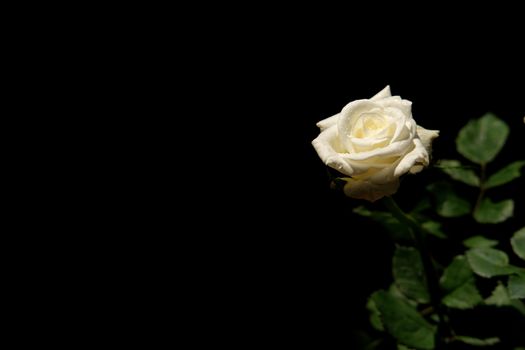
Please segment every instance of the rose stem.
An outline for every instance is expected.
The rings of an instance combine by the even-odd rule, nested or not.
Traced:
[[[441,303],[441,293],[438,280],[438,275],[431,260],[429,252],[425,240],[426,232],[417,222],[414,218],[404,212],[390,196],[386,196],[383,200],[386,206],[394,216],[402,223],[406,225],[411,229],[417,249],[418,249],[422,260],[429,289],[432,304],[437,313],[439,319],[437,337],[438,349],[442,341],[439,335],[444,333],[446,337],[450,337],[451,333],[445,311]]]

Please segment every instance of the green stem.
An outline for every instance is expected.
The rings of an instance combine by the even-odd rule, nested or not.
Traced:
[[[428,250],[425,240],[426,233],[424,228],[412,217],[403,211],[391,197],[387,196],[383,201],[392,214],[402,223],[406,225],[411,229],[416,247],[420,254],[426,277],[432,305],[437,314],[439,320],[437,336],[437,350],[443,345],[443,337],[448,337],[451,335],[451,331],[446,313],[441,301],[441,293],[438,276]]]

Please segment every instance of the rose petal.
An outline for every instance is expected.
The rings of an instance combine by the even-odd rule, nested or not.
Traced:
[[[415,166],[417,167],[413,170],[417,173],[418,166],[422,165],[427,166],[429,163],[429,158],[428,153],[422,143],[419,139],[416,138],[413,140],[414,148],[403,157],[395,169],[394,174],[395,177],[398,177],[408,172],[412,168]]]
[[[395,193],[399,187],[399,183],[398,179],[387,183],[381,184],[377,184],[372,182],[366,181],[361,181],[353,179],[348,179],[344,187],[344,192],[346,196],[359,199],[364,199],[373,202],[381,198]]]
[[[321,130],[322,131],[337,123],[340,113],[339,113],[327,118],[322,120],[317,123],[316,126],[320,128]],[[388,84],[386,87],[371,98],[370,100],[375,101],[383,99],[391,96],[390,86]]]
[[[428,130],[418,125],[417,128],[417,133],[423,145],[429,154],[431,153],[432,145],[432,141],[439,136],[439,130]]]
[[[332,125],[336,125],[339,117],[340,115],[340,113],[337,114],[323,120],[318,122],[318,123],[315,125],[321,129],[321,131],[322,131],[332,126]]]
[[[403,112],[406,116],[412,118],[411,108],[412,104],[412,102],[408,100],[401,99],[401,97],[397,96],[393,96],[381,100],[376,102],[381,105],[384,108],[394,108],[398,109]]]
[[[317,138],[312,141],[312,145],[313,145],[320,158],[326,165],[331,167],[346,175],[350,176],[354,173],[352,168],[348,162],[343,158],[344,150],[343,146],[340,143],[338,136],[337,125],[333,125],[333,126],[321,132]]]
[[[391,92],[390,87],[388,84],[386,87],[371,98],[370,99],[370,100],[375,101],[377,101],[391,96]]]
[[[344,107],[338,120],[337,124],[339,135],[341,142],[347,150],[352,150],[351,139],[350,139],[353,134],[353,129],[357,121],[362,113],[367,112],[371,113],[377,108],[379,108],[377,104],[368,100],[357,100],[348,104]]]
[[[390,139],[389,137],[378,137],[362,138],[358,138],[352,137],[351,140],[353,148],[357,150],[359,152],[364,152],[359,150],[362,149],[367,151],[378,147],[379,146],[383,147],[387,144]]]
[[[396,129],[394,134],[392,137],[392,141],[399,141],[411,138],[413,137],[413,133],[415,133],[416,123],[411,117],[407,117],[401,110],[395,108],[389,107],[384,110],[388,116],[392,118],[392,123],[396,125]]]
[[[410,147],[411,139],[406,140],[394,142],[383,148],[376,149],[369,151],[357,153],[352,153],[344,155],[347,159],[356,161],[365,160],[371,159],[375,157],[392,157],[399,156],[405,154],[407,147]]]

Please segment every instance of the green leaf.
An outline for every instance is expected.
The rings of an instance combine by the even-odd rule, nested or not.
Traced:
[[[437,237],[442,239],[446,239],[447,237],[443,232],[441,229],[442,225],[441,223],[434,221],[429,220],[424,222],[421,225],[427,232]]]
[[[482,248],[486,247],[489,248],[497,245],[499,241],[488,239],[482,236],[473,236],[463,241],[463,243],[466,247],[471,248]]]
[[[388,290],[389,293],[395,297],[401,299],[407,303],[415,308],[419,305],[418,304],[417,302],[411,299],[407,298],[407,296],[401,292],[395,282],[390,285],[390,286]]]
[[[513,215],[514,205],[514,201],[510,199],[495,203],[488,198],[484,198],[481,202],[477,209],[475,210],[473,215],[476,221],[480,223],[489,223],[493,224],[502,222],[508,219]]]
[[[525,305],[520,300],[516,299],[511,299],[509,292],[501,282],[498,282],[498,286],[494,290],[491,296],[485,300],[486,305],[499,306],[510,306],[518,310],[521,314],[525,316]]]
[[[438,182],[427,186],[427,190],[431,192],[434,196],[436,201],[436,209],[438,214],[444,217],[457,217],[468,214],[471,210],[471,206],[469,202],[461,198],[455,194],[450,184],[445,182]]]
[[[503,251],[491,248],[474,248],[467,251],[466,254],[468,261],[473,271],[479,276],[489,278],[494,276],[511,274],[516,271],[514,267],[509,266],[509,260],[507,254]]]
[[[443,304],[451,308],[466,309],[471,308],[483,301],[481,296],[475,285],[473,273],[467,260],[464,256],[460,255],[455,257],[449,266],[444,271],[440,281],[441,288],[448,294],[442,299]]]
[[[397,350],[415,350],[412,348],[410,348],[402,344],[397,344]]]
[[[520,258],[525,260],[525,227],[523,227],[515,233],[511,239],[511,243],[513,250]]]
[[[477,289],[473,277],[470,280],[462,285],[461,286],[445,296],[442,300],[443,304],[451,308],[464,309],[468,309],[472,308],[483,301],[483,299],[481,295]]]
[[[480,179],[472,169],[469,169],[464,166],[457,160],[441,160],[438,166],[441,170],[447,174],[453,179],[464,183],[471,186],[480,187]]]
[[[478,164],[485,164],[491,162],[501,150],[504,145],[509,133],[509,128],[506,123],[493,114],[489,113],[479,119],[469,121],[460,131],[456,140],[457,151],[466,158]]]
[[[409,298],[417,301],[420,303],[427,303],[431,300],[426,285],[426,279],[423,266],[419,252],[415,248],[409,247],[398,247],[394,253],[393,262],[393,274],[395,282],[400,291]]]
[[[505,167],[489,177],[487,181],[484,186],[486,189],[502,185],[507,183],[521,176],[520,169],[525,165],[525,161],[516,161]]]
[[[520,312],[521,314],[525,316],[525,305],[522,301],[517,299],[513,299],[512,301],[511,299],[511,306]]]
[[[384,328],[381,320],[381,316],[379,311],[373,299],[375,293],[373,293],[370,298],[369,298],[366,306],[367,310],[369,310],[370,314],[369,315],[369,320],[373,328],[379,331],[384,331]]]
[[[455,340],[471,345],[476,346],[489,346],[494,345],[500,342],[500,340],[498,337],[494,337],[483,339],[476,338],[467,336],[455,336],[454,339]]]
[[[495,288],[490,297],[485,300],[486,305],[500,306],[504,306],[511,305],[511,301],[507,290],[503,284],[499,283],[498,284],[496,288]]]
[[[420,200],[414,207],[410,213],[411,214],[417,214],[421,212],[431,208],[431,204],[429,198],[425,196],[425,197]]]
[[[384,325],[388,332],[401,343],[409,347],[413,347],[418,349],[429,350],[434,349],[434,344],[436,331],[436,327],[430,324],[419,314],[417,310],[402,300],[385,291],[374,292],[373,298],[382,316]]]
[[[518,275],[513,275],[509,277],[508,287],[509,295],[510,299],[520,299],[525,298],[525,274],[516,274]]]
[[[455,257],[451,263],[444,271],[442,276],[440,280],[440,284],[443,290],[447,292],[450,292],[461,286],[467,282],[473,277],[473,273],[467,260],[464,256],[460,255]]]
[[[371,211],[366,208],[362,206],[354,208],[353,212],[364,217],[368,217],[378,223],[386,229],[393,240],[397,242],[410,242],[413,240],[412,235],[409,228],[399,222],[392,214],[388,212],[378,211]]]

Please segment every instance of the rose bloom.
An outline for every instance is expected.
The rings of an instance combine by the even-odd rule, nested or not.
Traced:
[[[340,113],[316,123],[322,132],[312,143],[322,161],[327,165],[347,176],[344,191],[346,196],[373,201],[395,193],[399,186],[399,177],[407,173],[417,173],[429,164],[429,156],[432,140],[438,136],[439,131],[425,129],[417,125],[412,116],[411,109],[412,103],[397,96],[391,96],[390,87],[388,86],[370,99],[356,100],[345,106]]]

